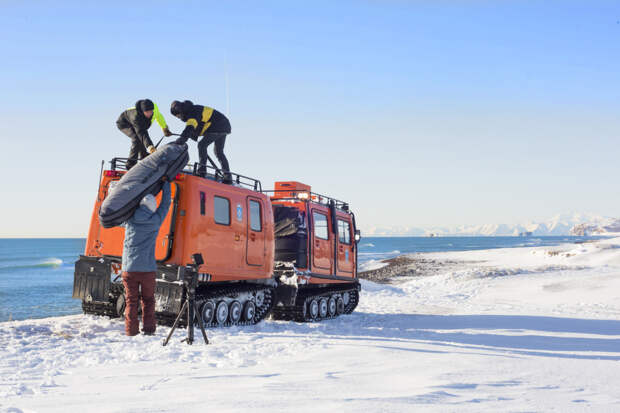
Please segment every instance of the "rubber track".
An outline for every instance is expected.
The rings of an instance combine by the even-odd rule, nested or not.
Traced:
[[[196,303],[199,311],[203,303],[208,300],[212,300],[216,305],[219,300],[225,297],[232,298],[236,295],[254,292],[262,290],[265,296],[263,304],[261,308],[256,307],[256,312],[252,321],[242,321],[235,323],[228,321],[222,325],[215,322],[209,324],[205,324],[205,328],[217,328],[235,326],[255,325],[264,319],[269,313],[273,305],[273,294],[274,292],[272,288],[259,285],[244,285],[242,286],[228,286],[201,292],[197,292],[196,297]],[[168,325],[172,325],[177,315],[155,314],[161,324]],[[182,326],[186,326],[186,313],[179,322]]]
[[[240,294],[263,290],[265,295],[262,308],[256,308],[256,312],[253,321],[242,321],[234,325],[253,325],[263,320],[269,313],[273,306],[273,289],[260,285],[244,285],[240,286],[228,286],[196,293],[196,303],[199,309],[203,302],[209,299],[214,300],[217,304],[218,298],[229,297]],[[82,300],[82,308],[84,313],[114,318],[118,318],[124,316],[117,313],[116,308],[116,301],[119,296],[124,293],[124,286],[120,283],[113,283],[111,286],[109,302],[105,304],[97,303],[88,303]],[[177,314],[157,312],[155,314],[158,325],[171,326],[176,318]],[[228,322],[221,325],[213,323],[204,326],[208,328],[233,326],[232,322]],[[179,322],[180,326],[186,326],[186,312]]]
[[[272,311],[272,315],[274,319],[283,320],[291,320],[299,322],[316,322],[324,320],[336,318],[338,314],[331,316],[328,315],[323,318],[318,317],[314,319],[309,318],[309,314],[304,314],[304,309],[311,300],[324,297],[328,299],[335,293],[343,293],[348,292],[350,296],[349,304],[345,308],[343,314],[349,314],[353,312],[357,306],[359,301],[359,293],[357,288],[341,288],[336,287],[327,289],[326,288],[306,290],[299,292],[294,306],[281,306],[275,307]]]

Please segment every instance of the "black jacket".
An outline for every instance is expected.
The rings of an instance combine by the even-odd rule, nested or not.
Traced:
[[[130,108],[121,113],[116,123],[119,129],[125,129],[129,128],[133,129],[141,143],[147,148],[153,145],[147,130],[150,128],[154,116],[148,119],[140,110],[135,109],[140,107],[141,100],[138,100],[134,108]]]
[[[181,138],[190,138],[196,141],[199,136],[203,136],[207,133],[220,133],[231,134],[231,126],[227,117],[220,112],[207,106],[195,105],[188,101],[184,101],[179,118],[186,123],[186,127],[181,134]]]

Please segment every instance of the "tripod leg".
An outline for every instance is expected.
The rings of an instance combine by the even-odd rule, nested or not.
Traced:
[[[188,321],[187,326],[187,330],[188,334],[186,340],[189,345],[192,345],[194,340],[194,317],[195,303],[193,299],[193,294],[186,300],[187,308],[187,319]]]
[[[194,302],[195,308],[195,312],[197,315],[199,324],[205,343],[205,344],[209,344],[209,343],[204,327],[204,323],[200,312],[199,312],[197,307],[195,303]]]
[[[187,300],[183,305],[174,323],[168,335],[161,345],[166,346],[170,339],[173,333],[176,328],[181,317],[187,305]]]

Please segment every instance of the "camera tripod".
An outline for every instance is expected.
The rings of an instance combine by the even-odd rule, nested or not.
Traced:
[[[179,271],[183,276],[183,281],[186,291],[186,299],[178,314],[168,335],[161,345],[167,345],[175,330],[183,314],[187,311],[187,336],[183,341],[192,346],[194,339],[194,317],[197,316],[199,325],[206,345],[209,344],[201,314],[196,305],[195,300],[195,291],[196,293],[198,267],[204,263],[203,258],[201,254],[192,254],[193,265],[189,265],[184,267],[180,267]]]

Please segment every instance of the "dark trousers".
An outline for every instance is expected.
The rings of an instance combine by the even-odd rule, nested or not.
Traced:
[[[202,166],[207,164],[207,148],[211,143],[215,143],[214,151],[217,158],[220,163],[222,171],[226,173],[230,172],[229,164],[224,152],[224,148],[227,135],[226,133],[208,133],[207,131],[198,144],[199,158],[199,162]],[[202,168],[200,172],[204,173],[205,172]],[[230,175],[226,174],[226,178]]]
[[[154,295],[156,282],[155,280],[156,276],[156,272],[122,272],[122,279],[125,289],[126,302],[125,315],[125,331],[127,336],[133,336],[139,334],[138,302],[141,298],[142,306],[142,315],[143,331],[146,333],[154,333],[156,328],[155,314],[155,299]]]
[[[144,145],[137,135],[133,128],[122,128],[121,131],[131,139],[131,147],[126,166],[127,170],[128,170],[136,164],[139,159],[143,159],[149,155]]]

